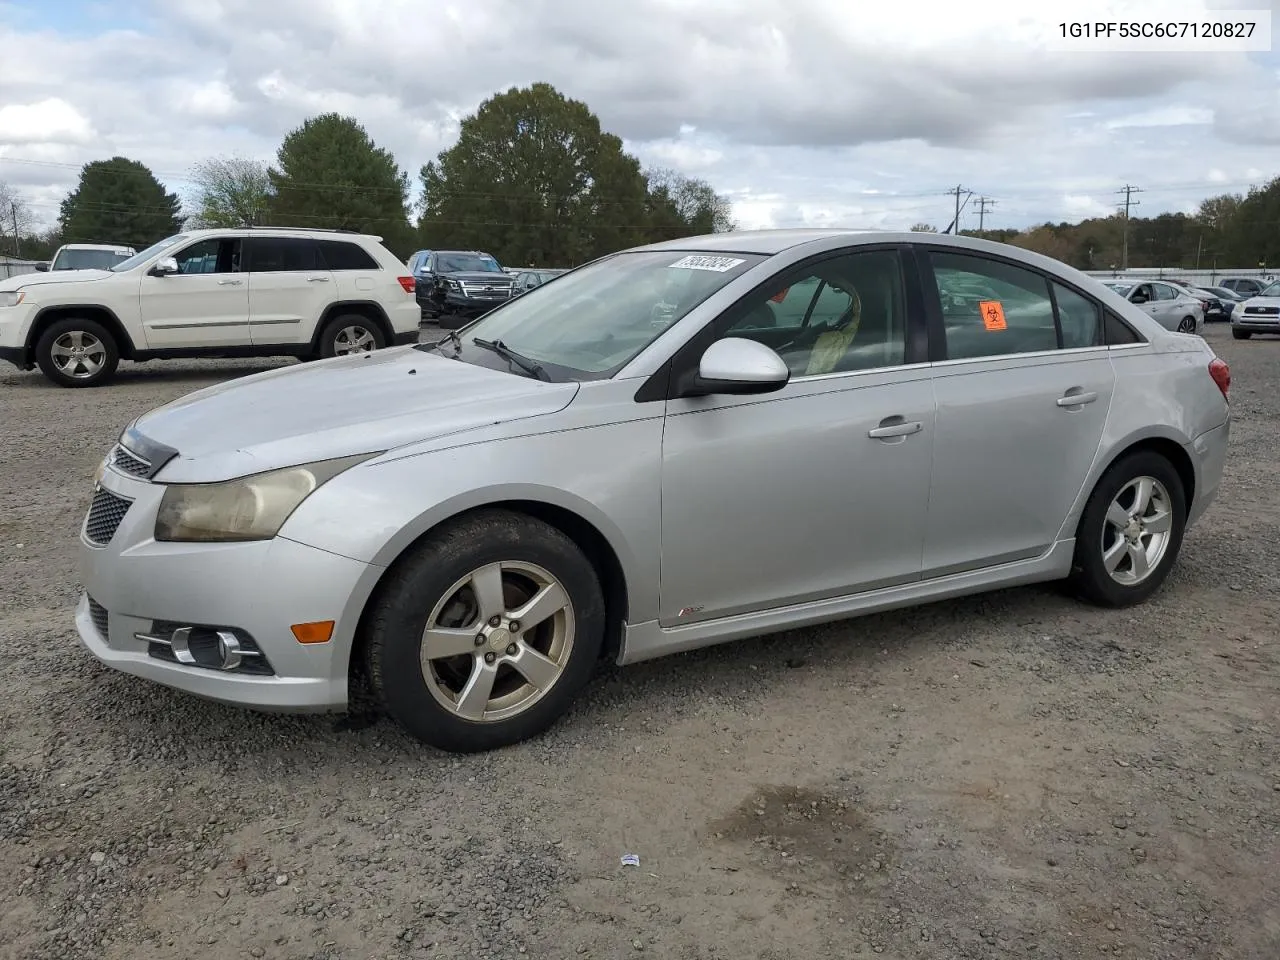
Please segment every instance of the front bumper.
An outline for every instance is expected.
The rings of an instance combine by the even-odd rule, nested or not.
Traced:
[[[239,706],[286,711],[341,710],[348,701],[348,667],[359,614],[381,569],[279,537],[269,541],[219,544],[161,543],[153,539],[155,516],[165,487],[106,470],[100,488],[131,502],[106,546],[93,546],[82,529],[81,568],[86,593],[76,610],[75,621],[82,643],[103,663],[121,671],[203,697]],[[157,656],[158,647],[141,638],[172,630],[174,624],[206,631],[227,630],[250,640],[271,667],[266,676],[177,662]],[[290,625],[329,620],[336,623],[327,643],[301,644],[294,638]]]
[[[27,348],[26,339],[36,308],[36,304],[24,302],[15,307],[0,307],[0,359],[24,368],[30,368],[30,358]]]
[[[1231,316],[1231,324],[1233,329],[1247,332],[1267,334],[1280,334],[1280,315],[1250,315],[1239,314]]]
[[[443,304],[443,312],[463,317],[476,318],[505,303],[509,300],[510,296],[491,297],[467,297],[455,292],[447,292]]]

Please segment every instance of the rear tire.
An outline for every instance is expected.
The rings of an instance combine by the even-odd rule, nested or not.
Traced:
[[[333,318],[325,326],[319,338],[319,358],[327,358],[371,352],[386,347],[386,339],[379,325],[365,316],[354,314],[349,314]]]
[[[413,737],[445,751],[464,753],[483,751],[513,744],[542,733],[564,714],[590,677],[601,650],[606,622],[603,595],[596,570],[574,543],[558,529],[525,515],[497,509],[475,513],[442,526],[396,565],[374,599],[365,638],[368,674],[373,690],[388,713]]]
[[[53,322],[40,336],[35,346],[35,357],[40,369],[49,380],[58,386],[72,388],[100,386],[110,381],[116,372],[119,360],[119,348],[115,338],[101,323],[89,319],[67,318]]]
[[[1181,333],[1195,333],[1197,326],[1195,318],[1191,316],[1185,316],[1180,322],[1178,326],[1177,331]]]
[[[1123,457],[1102,475],[1086,505],[1077,530],[1073,567],[1067,582],[1076,594],[1095,605],[1115,608],[1144,603],[1160,587],[1175,562],[1182,542],[1187,512],[1184,487],[1178,473],[1166,458],[1150,450],[1140,450]]]
[[[1233,338],[1239,340],[1246,340],[1250,339],[1252,335],[1252,331],[1246,331],[1233,328],[1232,333]]]

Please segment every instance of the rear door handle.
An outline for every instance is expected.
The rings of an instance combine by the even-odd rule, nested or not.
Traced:
[[[218,282],[219,285],[240,285],[243,281],[240,279],[219,279]]]
[[[1081,392],[1079,393],[1069,393],[1058,399],[1055,403],[1060,407],[1066,407],[1079,406],[1094,402],[1099,398],[1097,392]]]
[[[883,439],[905,437],[919,432],[923,429],[923,425],[920,421],[908,422],[899,422],[886,424],[882,421],[882,425],[869,431],[868,436],[875,439]]]
[[[307,278],[309,282],[328,282],[330,278],[326,276],[312,276]]]

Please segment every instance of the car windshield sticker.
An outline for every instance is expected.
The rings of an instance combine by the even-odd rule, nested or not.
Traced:
[[[729,257],[691,255],[685,257],[670,265],[670,268],[700,270],[716,272],[728,272],[746,261],[742,259]]]
[[[1007,329],[1005,317],[1001,301],[980,301],[979,308],[985,329],[989,331],[1002,331]]]

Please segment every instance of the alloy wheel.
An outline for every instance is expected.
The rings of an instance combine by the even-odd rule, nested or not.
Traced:
[[[334,345],[334,356],[341,356],[369,352],[376,348],[376,341],[372,333],[366,328],[354,324],[340,329],[335,336]]]
[[[1165,486],[1158,480],[1149,476],[1140,476],[1125,484],[1113,499],[1107,511],[1101,541],[1103,566],[1114,581],[1125,586],[1134,586],[1146,580],[1159,566],[1169,546],[1173,524],[1172,500]]]
[[[482,566],[455,582],[429,616],[420,641],[420,664],[426,684],[435,700],[459,718],[476,722],[498,722],[522,713],[539,701],[561,677],[570,659],[575,639],[575,619],[567,591],[549,571],[535,564],[519,561],[505,561]]]
[[[62,374],[73,379],[89,379],[97,375],[103,368],[107,360],[106,346],[94,335],[85,331],[72,330],[64,333],[55,340],[50,350],[50,355],[55,368]]]

